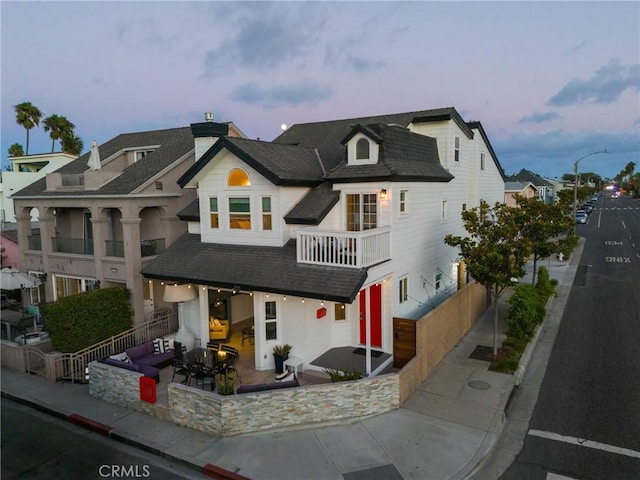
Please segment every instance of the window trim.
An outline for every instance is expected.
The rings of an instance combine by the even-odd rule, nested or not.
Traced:
[[[401,189],[399,193],[399,215],[402,216],[407,216],[409,212],[408,209],[408,196],[409,190],[407,189]]]
[[[460,158],[460,137],[456,136],[454,138],[454,160],[455,162],[459,162]]]
[[[228,212],[228,222],[230,230],[246,230],[251,231],[253,227],[251,217],[251,196],[227,196]],[[231,206],[232,200],[238,200],[240,199],[244,199],[248,200],[249,212],[233,212]],[[235,221],[249,221],[249,228],[242,228],[238,226],[233,227],[234,216],[242,216],[242,218],[236,218]]]
[[[355,147],[355,160],[371,160],[371,144],[368,138],[364,137],[360,137],[356,142]],[[363,151],[366,144],[366,152]],[[360,156],[366,154],[366,156]],[[360,148],[360,146],[364,146]]]
[[[214,229],[219,229],[220,225],[219,202],[217,196],[209,196],[209,228]],[[212,200],[215,200],[215,210],[212,209]],[[213,217],[214,213],[216,217],[215,221],[216,225],[213,225]]]
[[[399,278],[398,284],[399,292],[398,290],[399,297],[398,295],[399,304],[402,304],[408,301],[408,275],[403,275],[403,276]]]
[[[480,170],[483,171],[485,170],[485,153],[482,152],[480,155]]]
[[[263,302],[264,312],[265,341],[270,342],[275,342],[279,341],[279,313],[279,308],[278,303],[276,299],[271,299],[265,298]],[[275,318],[271,319],[267,318],[267,303],[273,303],[275,310]],[[267,338],[267,324],[271,324],[272,322],[275,326],[275,338]]]
[[[334,302],[334,309],[333,307],[334,313],[334,322],[343,323],[347,322],[348,321],[346,304],[339,302]],[[341,304],[344,318],[337,318],[336,313],[336,311]]]
[[[273,231],[273,211],[272,207],[271,196],[261,196],[261,205],[260,203],[261,211],[261,226],[262,230],[267,231]],[[265,228],[265,220],[267,217],[269,220],[269,228]],[[266,199],[268,202],[268,210],[265,210],[265,205],[264,203]]]
[[[442,199],[441,202],[441,222],[446,222],[448,218],[448,204],[447,199]]]

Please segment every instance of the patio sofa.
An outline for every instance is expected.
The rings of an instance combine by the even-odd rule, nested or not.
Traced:
[[[293,380],[278,381],[266,384],[264,383],[260,384],[242,385],[236,390],[236,394],[251,393],[272,390],[296,387],[300,386],[300,385],[295,375],[293,375]]]
[[[101,362],[110,365],[141,373],[146,377],[153,378],[159,383],[159,369],[170,365],[175,355],[174,349],[168,349],[163,352],[157,353],[154,352],[154,340],[152,340],[127,349],[121,354],[108,357],[101,360]]]

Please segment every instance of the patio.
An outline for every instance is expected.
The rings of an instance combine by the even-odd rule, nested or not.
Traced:
[[[231,333],[229,342],[219,342],[234,347],[239,351],[240,355],[239,361],[235,365],[242,380],[242,385],[248,385],[273,382],[276,374],[274,370],[255,370],[255,363],[253,339],[245,339],[243,345],[242,338],[243,338],[242,329],[251,326],[251,320],[231,324]],[[171,366],[160,369],[160,381],[157,385],[157,406],[168,406],[168,398],[167,387],[171,381],[173,374],[173,370]],[[304,372],[299,372],[297,377],[301,386],[327,383],[331,383],[330,377],[323,372],[309,369],[305,369]],[[235,375],[232,374],[236,389],[240,384]],[[196,387],[193,380],[190,385],[195,388],[202,388]],[[181,381],[176,378],[176,382]]]

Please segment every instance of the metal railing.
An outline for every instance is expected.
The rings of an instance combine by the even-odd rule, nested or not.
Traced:
[[[130,329],[101,342],[74,353],[64,353],[57,357],[54,362],[55,380],[64,380],[74,382],[85,382],[85,369],[90,362],[122,352],[128,348],[171,333],[177,331],[178,323],[171,309],[167,308],[153,311],[147,316],[144,325]]]
[[[165,238],[160,239],[144,240],[140,240],[140,249],[141,257],[144,257],[157,255],[165,250]],[[124,243],[125,242],[116,240],[106,240],[106,256],[125,258]]]
[[[52,248],[53,252],[62,253],[66,253],[86,255],[94,255],[93,239],[55,237],[52,240]]]
[[[387,226],[359,232],[341,231],[327,231],[312,229],[302,229],[297,232],[297,262],[306,263],[322,265],[360,268],[370,266],[390,259],[390,247],[391,229]]]

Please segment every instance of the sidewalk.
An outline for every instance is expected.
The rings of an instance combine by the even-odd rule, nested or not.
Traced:
[[[99,400],[89,395],[87,385],[48,382],[42,378],[2,369],[1,396],[12,399],[166,458],[190,465],[196,470],[213,477],[210,466],[216,466],[252,479],[338,479],[353,480],[377,478],[388,480],[433,480],[470,478],[479,469],[484,472],[480,478],[497,478],[509,460],[511,452],[491,459],[490,466],[482,465],[496,446],[505,425],[505,411],[518,377],[488,371],[488,362],[470,359],[469,355],[477,345],[492,346],[493,330],[493,306],[481,318],[422,385],[398,410],[350,424],[243,435],[223,438],[212,436]],[[552,300],[545,324],[560,321],[581,251],[582,241],[570,263],[544,260],[538,264],[549,267],[551,277],[559,280],[559,296]],[[507,305],[504,298],[498,306],[503,329]],[[520,282],[530,282],[532,266],[528,265],[528,274]],[[534,350],[533,345],[525,351],[526,362]],[[528,419],[519,419],[520,431],[524,421],[528,426]],[[512,436],[518,432],[509,430]]]

